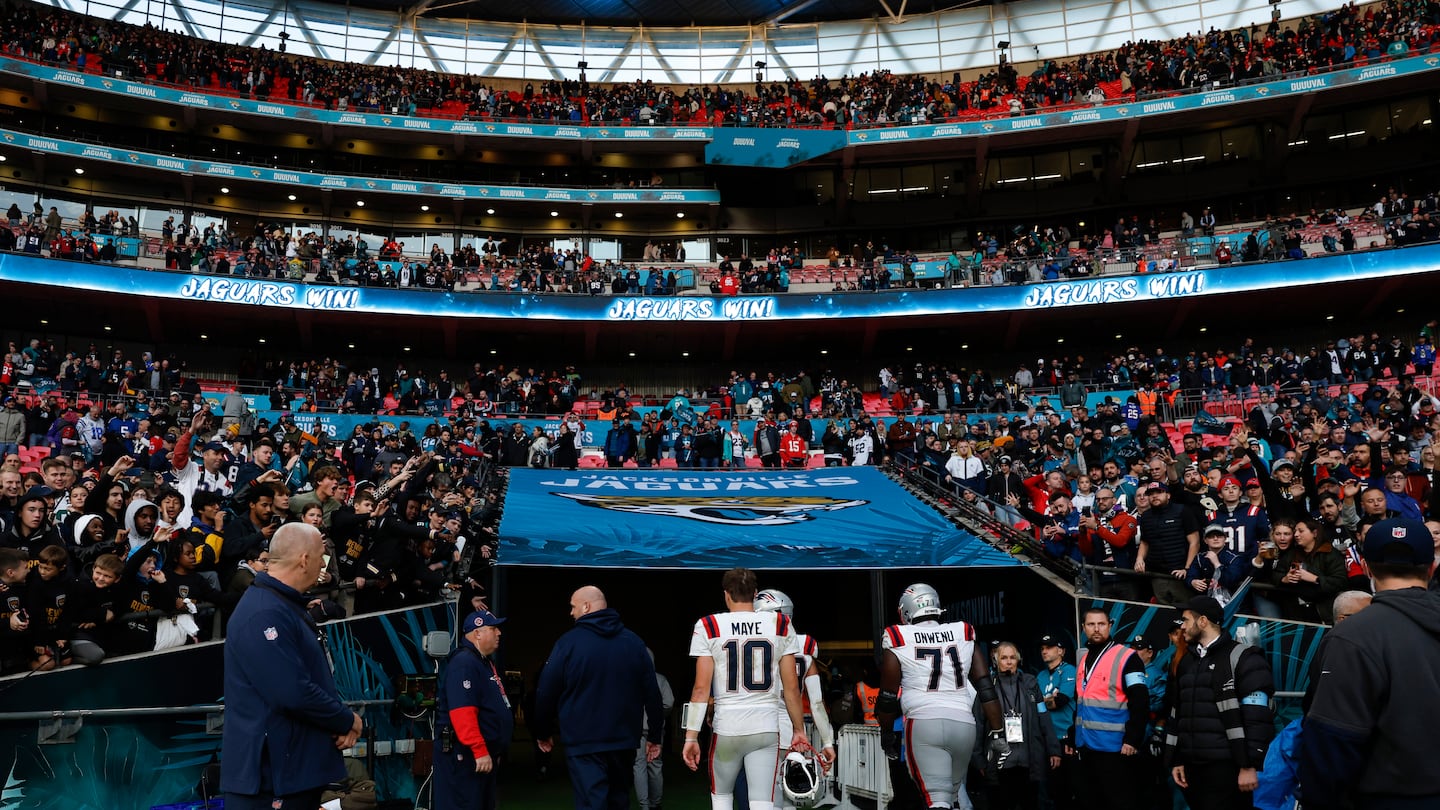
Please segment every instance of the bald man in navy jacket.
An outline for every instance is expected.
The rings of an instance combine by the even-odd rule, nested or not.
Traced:
[[[362,719],[341,701],[318,629],[308,613],[305,590],[316,582],[323,563],[324,545],[318,529],[299,522],[281,527],[271,540],[269,573],[260,573],[246,591],[230,621],[225,651],[225,721],[223,730],[221,784],[227,810],[315,810],[325,786],[346,777],[341,751],[354,745],[362,730]]]

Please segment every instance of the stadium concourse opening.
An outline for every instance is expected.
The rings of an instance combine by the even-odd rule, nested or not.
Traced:
[[[679,696],[687,695],[695,673],[688,652],[692,627],[703,616],[723,610],[721,572],[738,564],[758,570],[759,587],[782,590],[794,600],[796,629],[817,639],[832,701],[850,690],[872,664],[884,626],[896,623],[899,592],[916,581],[933,585],[942,596],[948,616],[975,624],[983,641],[1013,641],[1027,651],[1044,633],[1068,633],[1075,624],[1075,599],[1030,568],[950,522],[874,468],[839,468],[804,471],[734,472],[711,470],[531,470],[511,469],[496,577],[495,607],[509,618],[502,663],[529,691],[553,641],[571,627],[567,599],[584,584],[600,586],[623,619],[653,649],[657,668]],[[667,741],[666,807],[706,807],[706,778],[679,767],[676,739]],[[548,785],[523,784],[508,794],[530,808],[567,798]]]

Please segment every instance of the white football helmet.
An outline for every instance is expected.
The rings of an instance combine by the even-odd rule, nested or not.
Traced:
[[[916,583],[905,589],[899,601],[899,612],[903,621],[908,624],[925,617],[941,617],[943,613],[938,593],[931,586],[921,583]]]
[[[786,757],[782,765],[782,790],[787,800],[797,808],[808,808],[813,806],[818,795],[820,786],[819,771],[812,757],[808,752],[792,751]]]
[[[785,593],[774,589],[767,589],[758,592],[754,600],[754,609],[759,612],[778,612],[793,619],[794,602]]]

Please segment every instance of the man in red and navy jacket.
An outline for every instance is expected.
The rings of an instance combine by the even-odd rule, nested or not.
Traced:
[[[499,646],[501,632],[499,626],[506,620],[481,609],[470,614],[461,626],[462,640],[447,661],[437,700],[436,744],[433,807],[457,810],[493,810],[496,806],[496,763],[505,756],[513,735],[513,716],[501,675],[492,659]]]

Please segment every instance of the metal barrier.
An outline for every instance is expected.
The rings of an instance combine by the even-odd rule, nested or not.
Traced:
[[[876,726],[849,724],[840,728],[836,741],[837,755],[836,779],[841,789],[841,799],[838,807],[842,810],[856,810],[857,806],[851,800],[853,796],[873,800],[880,807],[885,807],[894,795],[890,781],[889,762],[882,749],[880,731]]]

